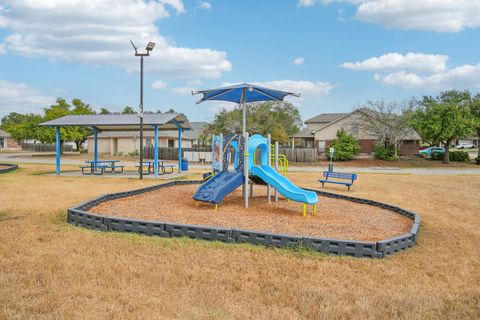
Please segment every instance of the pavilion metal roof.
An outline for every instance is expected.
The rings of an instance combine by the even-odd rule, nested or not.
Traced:
[[[60,126],[84,126],[94,128],[100,131],[140,131],[140,120],[137,114],[109,114],[105,115],[101,114],[96,114],[92,115],[69,115],[42,123],[39,126],[49,126],[53,127]],[[154,130],[154,126],[158,126],[158,130],[177,130],[181,128],[184,130],[193,130],[185,115],[181,113],[157,113],[155,114],[144,114],[144,131]]]

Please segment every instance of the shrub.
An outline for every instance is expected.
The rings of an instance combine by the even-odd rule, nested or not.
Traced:
[[[476,164],[479,165],[480,165],[480,157],[477,157],[476,160]]]
[[[136,151],[128,152],[128,156],[139,156],[140,154],[138,150],[134,150]]]
[[[462,151],[450,151],[449,154],[449,161],[453,161],[462,162],[467,161],[469,160],[469,156],[468,152]],[[443,160],[444,156],[444,153],[432,153],[431,158],[433,160]]]
[[[432,159],[430,160],[443,160],[444,158],[444,153],[438,152],[434,152],[435,153],[432,153],[430,158]]]
[[[462,162],[467,161],[469,160],[469,156],[468,152],[462,151],[451,151],[453,152],[449,152],[449,160],[452,161],[457,161]]]
[[[343,161],[350,160],[356,155],[360,152],[360,146],[357,139],[351,135],[347,134],[343,129],[338,131],[337,132],[337,138],[333,140],[329,147],[334,147],[334,152],[333,161]],[[331,157],[330,156],[329,152],[327,152],[327,158]]]
[[[81,154],[87,154],[88,152],[88,150],[86,149],[80,149],[79,152]]]
[[[374,155],[375,159],[391,161],[397,159],[396,154],[395,156],[396,151],[395,147],[392,147],[388,148],[382,145],[377,144],[376,146],[375,144]]]

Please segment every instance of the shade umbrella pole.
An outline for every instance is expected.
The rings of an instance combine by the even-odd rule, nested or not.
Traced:
[[[246,114],[245,93],[245,88],[242,89],[241,102],[240,100],[242,107],[242,136],[243,136],[245,140],[244,147],[244,175],[243,194],[245,202],[245,208],[248,208],[248,174],[249,176],[248,169],[248,136],[246,128]]]

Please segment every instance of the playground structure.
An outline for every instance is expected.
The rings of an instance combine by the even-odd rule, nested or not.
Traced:
[[[248,186],[250,186],[250,197],[253,197],[253,182],[266,185],[268,202],[271,203],[271,188],[274,187],[274,200],[278,202],[278,193],[290,200],[303,203],[303,215],[306,216],[307,210],[307,205],[312,205],[312,214],[316,213],[317,196],[314,192],[305,190],[298,187],[285,176],[288,162],[283,161],[283,174],[279,173],[279,164],[278,143],[275,144],[273,157],[270,153],[272,149],[270,135],[266,138],[260,135],[256,134],[246,139],[239,135],[230,134],[226,136],[212,136],[212,174],[197,190],[193,196],[194,200],[215,204],[215,211],[223,199],[239,187],[243,185],[243,195],[247,198]],[[233,162],[233,170],[229,170],[229,162]],[[274,166],[272,167],[272,158]]]

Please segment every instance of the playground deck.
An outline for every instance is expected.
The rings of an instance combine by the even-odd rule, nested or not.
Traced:
[[[251,199],[250,207],[247,211],[243,206],[241,187],[225,198],[216,212],[211,204],[194,202],[191,197],[198,185],[182,185],[140,194],[103,203],[91,209],[91,212],[110,216],[123,217],[186,224],[191,224],[235,228],[285,234],[367,241],[374,241],[397,236],[409,231],[413,223],[407,218],[383,209],[342,200],[320,197],[315,217],[311,215],[311,205],[306,218],[301,216],[302,204],[289,201],[281,197],[279,202],[268,204],[266,197],[266,188],[262,186],[255,186],[254,191],[255,196]]]

